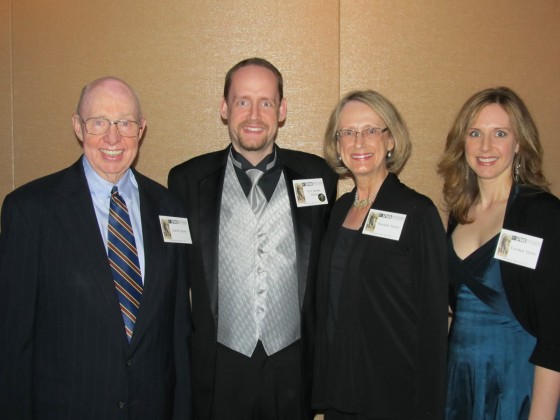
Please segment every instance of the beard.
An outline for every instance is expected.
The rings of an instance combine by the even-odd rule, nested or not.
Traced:
[[[244,122],[238,125],[236,130],[230,132],[230,137],[232,138],[232,142],[237,144],[242,150],[254,152],[262,151],[268,149],[274,142],[277,132],[271,133],[268,125],[263,124],[259,125],[263,128],[262,132],[256,133],[248,133],[242,128],[252,124]],[[252,122],[253,126],[256,123]]]

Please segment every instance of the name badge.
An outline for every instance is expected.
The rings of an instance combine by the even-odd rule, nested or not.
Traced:
[[[405,214],[394,213],[375,209],[371,209],[368,214],[362,233],[368,235],[394,240],[399,241],[404,224],[406,218]]]
[[[159,218],[164,242],[175,243],[192,244],[192,241],[189,228],[188,221],[186,218],[167,216],[161,216],[160,214]]]
[[[543,239],[529,235],[505,229],[502,229],[498,240],[498,245],[496,249],[494,258],[529,268],[535,269],[541,249]]]
[[[316,179],[293,180],[293,186],[296,199],[297,207],[303,207],[320,205],[324,205],[328,204],[323,181],[320,177]]]

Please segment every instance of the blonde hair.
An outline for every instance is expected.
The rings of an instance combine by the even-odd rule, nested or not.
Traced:
[[[324,137],[324,155],[326,160],[329,164],[338,174],[346,176],[351,173],[343,164],[339,158],[336,146],[337,144],[337,132],[340,119],[340,115],[343,108],[348,102],[355,101],[363,103],[371,108],[384,122],[388,126],[388,131],[394,141],[394,147],[391,153],[391,158],[385,160],[388,171],[396,173],[400,172],[410,155],[411,149],[411,144],[408,130],[404,121],[396,107],[386,98],[382,95],[372,90],[350,91],[340,100],[332,112],[328,121]]]
[[[467,164],[464,151],[467,132],[469,127],[484,107],[491,104],[499,104],[509,117],[515,138],[519,146],[519,150],[514,159],[513,167],[518,166],[516,183],[535,186],[548,191],[548,183],[542,171],[542,164],[543,150],[540,143],[538,131],[533,119],[522,99],[512,90],[506,87],[498,87],[483,90],[475,94],[467,100],[459,112],[448,134],[444,152],[438,164],[438,172],[444,179],[443,194],[446,205],[451,215],[461,224],[473,222],[468,217],[469,209],[480,194],[476,177]],[[512,178],[514,172],[512,167]]]

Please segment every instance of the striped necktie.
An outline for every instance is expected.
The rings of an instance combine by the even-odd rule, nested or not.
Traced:
[[[132,227],[127,207],[125,202],[118,192],[118,188],[114,186],[111,192],[108,229],[108,256],[125,326],[125,331],[129,342],[131,340],[143,290],[141,272],[139,266],[139,261]]]

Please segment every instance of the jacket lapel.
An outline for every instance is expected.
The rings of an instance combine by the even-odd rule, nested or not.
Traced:
[[[218,252],[220,213],[221,200],[227,160],[229,150],[229,146],[220,156],[220,160],[214,171],[200,181],[199,190],[199,218],[200,222],[199,226],[200,232],[199,238],[203,262],[211,309],[217,326],[218,306]]]
[[[147,328],[149,315],[152,310],[153,303],[157,298],[158,291],[161,286],[161,281],[157,281],[164,269],[161,263],[166,261],[162,244],[163,240],[159,223],[159,207],[157,202],[150,194],[148,190],[144,187],[144,183],[141,175],[134,171],[134,174],[138,184],[140,200],[140,208],[145,262],[144,285],[142,297],[132,338],[131,345],[131,351],[138,343],[140,338]]]
[[[126,341],[122,318],[112,276],[110,269],[104,244],[101,236],[88,185],[80,159],[68,169],[58,188],[60,199],[58,209],[61,227],[66,232],[62,236],[70,241],[72,245],[81,250],[79,254],[84,257],[78,262],[83,268],[84,276],[89,276],[92,282],[96,284],[105,305],[107,305],[108,313],[115,319],[111,324],[115,326],[115,332],[121,334]]]
[[[302,179],[306,179],[304,175],[292,169],[290,160],[284,155],[280,154],[281,158],[281,162],[284,167],[284,175],[289,196],[296,246],[297,273],[298,281],[298,292],[300,308],[302,307],[305,295],[306,286],[312,238],[312,223],[313,207],[304,207],[298,208],[293,189],[293,180]]]

